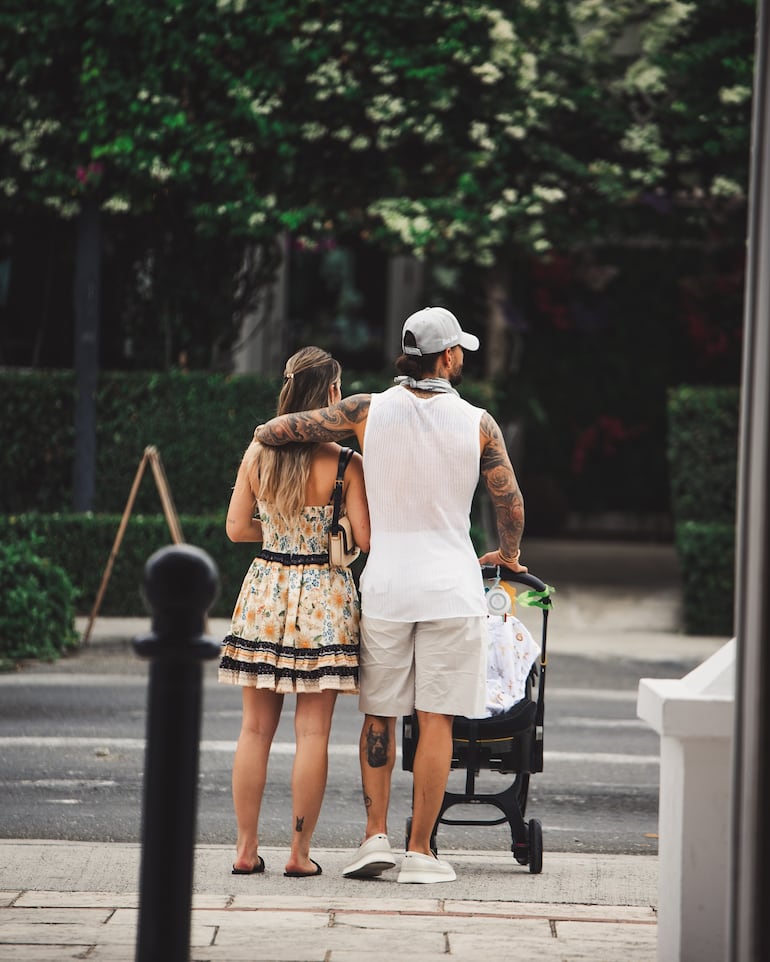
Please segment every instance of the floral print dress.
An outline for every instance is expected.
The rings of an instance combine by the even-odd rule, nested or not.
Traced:
[[[268,689],[281,693],[317,692],[330,689],[352,694],[358,692],[359,599],[350,569],[331,567],[328,562],[328,533],[332,517],[332,505],[304,507],[299,518],[289,524],[266,502],[258,501],[263,533],[262,549],[247,571],[232,617],[230,633],[224,640],[218,676],[221,683]]]

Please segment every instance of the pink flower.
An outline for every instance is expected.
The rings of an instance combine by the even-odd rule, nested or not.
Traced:
[[[98,183],[104,171],[104,164],[99,161],[92,161],[85,167],[78,165],[75,175],[77,180],[82,186],[86,186],[91,182]]]

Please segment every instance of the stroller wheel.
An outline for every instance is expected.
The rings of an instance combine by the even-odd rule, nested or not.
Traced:
[[[530,819],[528,823],[528,839],[529,859],[528,857],[529,870],[531,874],[538,874],[542,872],[543,845],[542,836],[542,826],[540,821],[536,819]]]

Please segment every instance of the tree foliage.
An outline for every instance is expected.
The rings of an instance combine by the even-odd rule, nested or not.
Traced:
[[[573,8],[585,51],[606,94],[608,108],[626,113],[627,121],[621,138],[626,182],[641,205],[661,214],[679,209],[681,216],[669,219],[665,235],[672,241],[683,233],[706,239],[712,230],[732,232],[732,241],[742,241],[748,180],[756,7],[755,0],[700,0],[696,3],[671,0],[619,0],[613,3],[582,0]]]
[[[489,264],[502,243],[544,249],[555,228],[589,196],[618,197],[624,170],[605,162],[618,154],[616,121],[601,129],[602,88],[596,84],[565,0],[469,4],[431,0],[386,0],[376,5],[353,0],[330,7],[320,1],[234,0],[134,2],[42,0],[35,4],[11,0],[2,11],[4,156],[1,182],[5,203],[44,205],[67,217],[76,215],[83,195],[97,195],[105,212],[187,219],[201,235],[229,233],[259,242],[286,230],[313,235],[351,225],[390,238],[409,250]]]
[[[317,0],[59,0],[6,0],[0,20],[0,209],[21,214],[37,208],[73,219],[88,196],[118,225],[130,216],[132,227],[112,228],[127,244],[134,314],[141,314],[141,288],[164,289],[169,314],[194,306],[196,279],[203,277],[214,301],[206,309],[234,337],[228,309],[241,288],[232,279],[245,244],[256,245],[255,274],[260,283],[276,270],[275,239],[284,232],[313,240],[350,231],[388,248],[447,263],[491,268],[512,251],[536,253],[602,236],[641,215],[640,226],[662,229],[656,213],[673,206],[685,216],[671,225],[722,222],[745,201],[754,13],[753,0],[500,0],[469,4],[448,0],[345,0],[332,6]],[[216,275],[227,277],[226,289],[216,287]]]

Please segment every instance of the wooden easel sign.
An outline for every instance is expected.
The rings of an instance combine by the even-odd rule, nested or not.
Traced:
[[[150,446],[145,448],[136,473],[116,536],[90,616],[82,641],[83,646],[88,643],[94,622],[98,614],[133,507],[146,464],[150,464],[173,543],[182,544],[184,540],[178,517],[160,455],[156,447]]]

